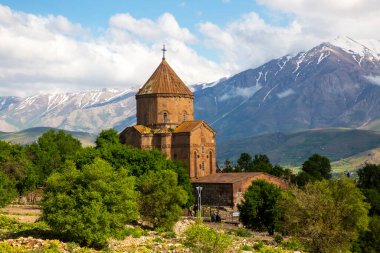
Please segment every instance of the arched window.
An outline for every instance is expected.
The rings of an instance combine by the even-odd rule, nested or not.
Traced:
[[[202,155],[204,152],[204,145],[203,143],[201,147],[202,151]]]
[[[183,121],[186,121],[186,112],[183,112]]]
[[[203,171],[205,167],[203,166],[205,166],[204,161],[202,158],[201,164],[201,168]]]
[[[167,115],[166,111],[163,115],[163,122],[166,123],[167,123]]]

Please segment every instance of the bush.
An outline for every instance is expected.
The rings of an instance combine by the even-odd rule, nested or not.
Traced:
[[[256,250],[261,250],[264,246],[264,242],[260,241],[259,241],[257,242],[253,245],[253,248]]]
[[[246,229],[244,228],[238,228],[235,232],[236,236],[243,237],[251,237],[252,235],[252,233]]]
[[[283,237],[279,234],[276,234],[274,237],[274,241],[279,244],[280,243],[283,241]]]
[[[252,247],[247,245],[242,245],[240,248],[241,250],[246,251],[252,251]]]
[[[61,173],[55,173],[50,176],[47,181],[47,185],[44,193],[43,210],[43,219],[50,225],[53,230],[58,231],[66,238],[87,246],[98,247],[104,247],[108,238],[119,233],[123,229],[125,224],[137,219],[138,211],[137,213],[136,193],[134,190],[134,178],[128,176],[127,171],[121,169],[116,171],[106,162],[97,158],[94,163],[83,167],[83,171],[77,170],[73,163],[68,162]]]
[[[232,241],[228,234],[218,231],[216,231],[202,224],[200,220],[199,220],[184,231],[184,239],[183,244],[191,249],[195,253],[220,253],[225,252],[228,247]]]
[[[17,197],[17,193],[15,187],[14,182],[9,179],[6,174],[1,171],[1,168],[0,171],[0,207],[2,207],[10,203],[13,198]]]
[[[290,250],[305,250],[305,249],[304,245],[297,240],[295,239],[291,239],[287,241],[282,241],[281,245],[282,245],[283,248]]]

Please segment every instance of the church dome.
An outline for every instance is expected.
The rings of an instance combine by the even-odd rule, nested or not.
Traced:
[[[139,91],[136,95],[137,96],[152,94],[172,94],[193,97],[193,94],[180,78],[178,76],[166,61],[164,57],[160,64],[148,80]]]

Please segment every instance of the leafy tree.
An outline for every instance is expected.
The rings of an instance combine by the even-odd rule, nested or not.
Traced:
[[[309,159],[305,161],[302,166],[302,171],[309,174],[311,176],[317,180],[328,179],[330,179],[332,175],[331,174],[331,167],[330,162],[328,158],[320,155],[318,154],[314,154],[308,158]]]
[[[14,199],[17,195],[14,184],[14,182],[7,177],[7,175],[0,170],[0,207],[2,207],[10,203],[12,199]]]
[[[263,172],[271,172],[271,171],[273,167],[267,155],[259,154],[257,155],[255,155],[251,165],[249,169],[249,171],[254,171],[254,172],[258,171]]]
[[[138,214],[137,207],[134,177],[128,176],[128,171],[123,169],[117,170],[113,169],[108,163],[98,158],[91,164],[83,166],[83,170],[77,170],[73,162],[67,161],[62,171],[53,173],[47,180],[43,203],[43,219],[50,225],[53,230],[58,231],[63,234],[66,238],[88,246],[100,247],[105,246],[107,238],[119,233],[123,228],[125,224],[137,219]]]
[[[118,133],[116,130],[112,129],[107,129],[109,130],[102,130],[98,136],[95,143],[97,148],[102,147],[109,145],[119,144],[120,143]]]
[[[39,170],[38,172],[39,178],[39,184],[43,184],[48,176],[53,172],[59,170],[63,165],[67,159],[72,159],[76,153],[82,148],[80,141],[76,139],[69,134],[67,134],[62,130],[56,131],[52,129],[43,134],[38,140],[37,143],[31,144],[27,149],[28,154],[30,158]]]
[[[226,173],[231,172],[235,172],[235,169],[233,165],[233,161],[232,163],[231,161],[227,159],[226,161],[225,159],[223,172]]]
[[[365,253],[376,253],[380,252],[380,216],[375,216],[371,217],[370,222],[368,227],[368,231],[364,231],[360,236],[358,241],[354,243],[353,247],[352,252]]]
[[[237,161],[237,169],[240,171],[250,171],[250,169],[252,165],[252,157],[247,153],[241,153],[241,154],[238,160]]]
[[[376,189],[380,190],[380,165],[371,164],[367,164],[362,168],[357,171],[359,177],[358,184],[359,187],[365,189]]]
[[[368,213],[369,205],[364,201],[364,197],[353,181],[345,179],[329,181],[326,180],[309,183],[302,189],[296,188],[292,188],[282,196],[280,203],[281,209],[283,210],[282,225],[283,232],[293,235],[299,240],[303,242],[310,247],[311,252],[325,253],[330,252],[343,252],[350,248],[350,242],[356,240],[360,232],[366,230],[368,225]]]
[[[159,171],[149,171],[139,178],[137,190],[140,192],[140,204],[139,208],[142,218],[152,224],[154,228],[158,228],[170,230],[176,221],[178,221],[183,212],[181,206],[186,204],[188,196],[181,186],[178,185],[176,172],[168,170],[163,170]]]
[[[240,221],[247,227],[251,229],[263,230],[267,230],[270,235],[274,235],[275,225],[280,215],[280,210],[277,203],[281,195],[281,191],[278,187],[263,180],[255,180],[244,194],[244,199],[242,203],[237,206],[240,212]]]

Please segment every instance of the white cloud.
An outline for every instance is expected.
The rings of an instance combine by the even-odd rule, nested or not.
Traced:
[[[283,98],[287,97],[295,93],[296,92],[292,89],[288,89],[286,90],[281,92],[277,94],[278,98],[282,99]]]
[[[94,37],[89,31],[78,24],[73,23],[61,16],[39,16],[15,11],[0,4],[0,96],[9,95],[24,96],[39,93],[53,93],[88,89],[111,88],[123,88],[138,87],[144,84],[161,60],[161,48],[164,41],[168,46],[167,60],[187,84],[216,80],[226,74],[217,64],[197,54],[188,44],[196,42],[196,38],[188,29],[180,27],[175,18],[169,13],[162,14],[157,20],[137,19],[128,14],[118,14],[111,17],[109,23],[109,28],[98,37]]]
[[[217,49],[220,54],[220,60],[229,71],[235,73],[247,68],[256,67],[274,58],[278,58],[287,54],[294,54],[302,50],[307,50],[325,41],[329,41],[339,35],[348,36],[356,40],[367,39],[380,39],[380,34],[373,32],[378,30],[380,26],[380,0],[341,0],[337,1],[325,0],[291,0],[287,1],[279,0],[258,0],[258,3],[268,8],[268,12],[271,17],[285,17],[290,20],[287,25],[280,25],[270,24],[256,13],[252,12],[243,15],[239,18],[222,27],[206,21],[198,26],[206,38],[203,42],[211,49]]]

